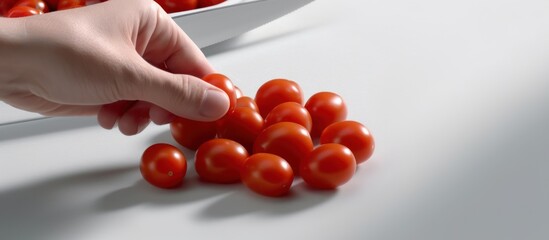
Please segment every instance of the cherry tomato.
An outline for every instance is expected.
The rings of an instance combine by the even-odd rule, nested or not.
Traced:
[[[57,10],[65,10],[82,7],[86,6],[86,0],[59,0],[57,6]]]
[[[20,0],[14,5],[17,6],[27,6],[35,9],[42,13],[46,13],[49,12],[49,8],[47,4],[42,0]]]
[[[233,111],[236,105],[236,99],[237,99],[234,85],[230,79],[224,75],[216,73],[212,74],[210,74],[203,77],[203,80],[219,88],[225,92],[228,96],[229,97],[230,105],[227,113],[229,113]]]
[[[234,85],[235,90],[235,94],[237,99],[242,97],[244,96],[242,91],[239,87],[235,86]]]
[[[324,130],[320,138],[320,144],[331,143],[336,143],[341,144],[349,148],[352,152],[358,164],[364,162],[370,158],[374,151],[375,145],[373,136],[365,126],[358,122],[354,121],[343,121],[341,122],[333,123]]]
[[[233,112],[228,114],[220,120],[217,121],[217,133],[219,138],[224,138],[233,140],[241,144],[246,148],[248,152],[252,152],[254,142],[257,137],[263,129],[264,123],[263,119],[259,113],[249,108],[240,107],[235,109]]]
[[[313,142],[306,128],[296,123],[290,122],[281,122],[272,125],[261,132],[256,139],[254,144],[253,151],[255,153],[262,153],[260,152],[271,153],[280,156],[288,162],[297,176],[299,173],[299,167],[301,162],[308,157],[313,148]]]
[[[234,141],[226,139],[213,139],[206,142],[199,147],[195,155],[195,169],[201,179],[208,182],[219,183],[234,183],[240,181],[240,170],[243,166],[245,161],[248,157],[248,153],[242,145]]]
[[[146,181],[155,186],[161,188],[171,188],[179,186],[183,181],[185,174],[186,176],[187,165],[186,158],[180,150],[170,144],[159,143],[151,146],[145,150],[142,156],[140,166],[140,170],[143,177]]]
[[[181,145],[191,150],[195,150],[203,143],[216,137],[216,122],[206,122],[196,121],[178,117],[176,117],[170,124],[171,133],[174,139]]]
[[[286,102],[279,105],[272,109],[265,119],[265,128],[279,122],[292,122],[297,123],[303,126],[310,132],[312,125],[312,121],[311,117],[309,113],[301,104],[294,102]]]
[[[304,181],[311,187],[321,189],[333,189],[338,187],[349,181],[355,173],[357,164],[353,154],[348,148],[342,145],[333,143],[327,143],[319,146],[312,151],[308,158],[303,161],[300,166],[300,174]]]
[[[293,171],[289,164],[282,158],[276,155],[267,153],[258,153],[250,156],[245,162],[241,172],[241,180],[251,190],[262,195],[274,197],[286,195],[290,190],[294,177]]]
[[[59,0],[44,0],[50,9],[50,10],[54,11],[52,10],[55,10],[59,2]]]
[[[300,86],[295,82],[290,80],[284,79],[273,79],[262,84],[256,93],[255,101],[259,109],[260,114],[265,118],[272,109],[278,105],[285,102],[296,102],[302,105],[303,101],[303,94]]]
[[[226,1],[224,0],[198,0],[198,8],[201,8],[215,5]]]
[[[41,14],[39,13],[41,12],[34,8],[26,6],[14,6],[14,7],[10,9],[6,15],[6,17],[12,18],[25,17],[35,15]]]
[[[256,103],[255,102],[251,97],[250,97],[245,96],[238,98],[236,103],[236,107],[246,107],[251,109],[257,112],[258,112],[258,108]]]
[[[198,5],[198,1],[196,0],[155,0],[167,13],[171,13],[184,11],[189,10],[196,9]]]
[[[334,93],[330,92],[320,92],[313,95],[309,98],[305,104],[305,107],[309,112],[312,118],[313,126],[312,124],[311,136],[314,138],[319,138],[324,128],[333,123],[345,120],[347,116],[347,108],[345,103],[342,98],[338,95]]]
[[[13,7],[18,0],[0,0],[0,15],[8,17],[7,16],[8,11]]]

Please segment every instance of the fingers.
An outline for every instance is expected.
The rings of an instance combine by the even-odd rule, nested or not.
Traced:
[[[118,127],[120,131],[124,134],[129,136],[134,135],[141,132],[147,127],[150,122],[149,114],[149,110],[151,106],[150,103],[144,102],[136,102],[133,106],[128,109],[121,117],[118,122]]]
[[[149,102],[178,116],[199,121],[214,121],[222,117],[227,111],[229,107],[229,99],[226,93],[221,90],[194,76],[182,74],[173,74],[159,69],[146,62],[139,58],[134,74],[133,80],[127,83],[120,93],[122,94],[121,99],[134,99]]]
[[[202,77],[215,71],[209,63],[204,55],[196,45],[178,25],[173,20],[173,19],[160,8],[158,8],[159,13],[155,14],[157,23],[153,26],[155,28],[146,44],[143,55],[146,60],[152,64],[156,65],[165,63],[169,71],[173,73],[186,74],[192,75],[198,77]]]
[[[120,101],[113,103],[104,105],[98,113],[98,122],[101,127],[108,129],[112,129],[118,122],[118,128],[124,135],[134,135],[139,133],[147,127],[150,122],[149,112],[152,107],[150,103],[138,101]]]
[[[112,129],[120,118],[126,111],[128,109],[132,106],[134,102],[130,101],[118,101],[113,103],[103,105],[100,110],[97,116],[99,125],[106,129]]]
[[[173,114],[166,110],[162,108],[155,105],[152,105],[149,112],[149,115],[152,121],[153,122],[158,125],[168,124],[169,123],[173,120],[175,116]]]

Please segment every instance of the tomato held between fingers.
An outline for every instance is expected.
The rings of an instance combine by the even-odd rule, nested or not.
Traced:
[[[282,158],[276,155],[267,153],[258,153],[252,155],[246,160],[242,169],[241,170],[241,180],[248,188],[257,193],[267,196],[276,197],[286,195],[290,190],[294,177],[293,171],[289,164]]]
[[[313,148],[313,142],[306,128],[296,123],[290,122],[281,122],[264,129],[258,136],[255,141],[253,149],[253,153],[271,153],[280,156],[288,162],[296,175],[299,175],[299,167],[302,160],[308,157]]]
[[[26,6],[16,6],[12,8],[11,8],[6,15],[6,17],[11,18],[15,18],[31,16],[41,14],[39,13],[41,12],[34,8]]]
[[[264,127],[264,121],[260,114],[250,108],[238,107],[235,110],[216,122],[217,126],[217,134],[219,138],[224,138],[233,140],[241,144],[250,152],[252,152],[254,143],[258,135],[260,134]]]
[[[65,10],[82,7],[86,6],[86,1],[84,0],[59,0],[57,6],[57,10]]]
[[[347,116],[347,108],[345,103],[341,97],[337,94],[332,92],[318,92],[310,97],[305,104],[305,108],[308,110],[312,118],[312,125],[311,136],[314,138],[320,137],[323,130],[329,125],[333,123],[345,120]]]
[[[50,9],[52,11],[56,9],[59,2],[59,0],[44,0]]]
[[[262,85],[260,87],[256,93],[255,101],[259,109],[260,114],[265,118],[272,109],[278,105],[285,102],[295,102],[301,104],[303,103],[303,95],[301,87],[295,82],[290,80],[284,79],[274,79],[266,82]]]
[[[174,139],[181,145],[189,149],[195,150],[203,143],[216,137],[216,122],[204,122],[187,119],[179,117],[176,117],[170,124],[171,133]]]
[[[196,9],[198,5],[198,1],[196,0],[155,0],[167,13],[171,13],[189,10]]]
[[[312,125],[312,121],[311,117],[309,113],[301,104],[294,102],[286,102],[279,105],[272,109],[265,119],[265,128],[279,122],[293,122],[304,126],[310,133]]]
[[[340,122],[334,123],[327,127],[322,133],[320,140],[320,144],[331,143],[337,143],[348,147],[352,152],[358,164],[364,162],[370,158],[374,151],[375,145],[373,136],[367,128],[359,122],[353,121],[342,121]]]
[[[206,82],[222,90],[228,95],[230,104],[227,113],[229,113],[233,111],[236,105],[237,98],[234,85],[230,79],[224,75],[216,73],[215,73],[204,76],[202,79]]]
[[[234,141],[226,139],[212,139],[202,144],[198,149],[195,155],[195,170],[201,179],[208,182],[219,183],[234,183],[240,181],[240,170],[243,166],[245,161],[248,157],[248,153],[242,145]]]
[[[349,181],[355,173],[357,164],[353,154],[348,148],[342,145],[333,143],[321,145],[314,149],[309,156],[300,164],[300,174],[304,181],[311,187],[321,189],[333,189],[338,187]]]
[[[13,7],[18,0],[0,0],[0,16],[7,16],[8,11]]]
[[[17,6],[27,6],[35,9],[42,13],[46,13],[49,12],[49,8],[47,4],[47,3],[42,0],[20,0],[14,5]]]
[[[179,186],[183,181],[185,174],[186,176],[187,164],[186,159],[182,152],[174,146],[167,144],[159,143],[151,146],[145,150],[142,156],[140,166],[140,171],[144,179],[151,184],[160,188],[171,188]]]

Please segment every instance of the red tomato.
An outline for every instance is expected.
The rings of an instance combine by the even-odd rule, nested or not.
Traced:
[[[320,138],[320,144],[331,143],[337,143],[348,147],[352,152],[358,164],[364,162],[370,158],[374,151],[375,145],[373,136],[365,126],[358,122],[354,121],[343,121],[341,122],[333,123],[324,130]]]
[[[227,113],[229,113],[233,111],[236,105],[236,101],[237,99],[234,85],[230,79],[222,74],[214,73],[215,74],[210,74],[203,77],[203,80],[219,88],[225,92],[228,96],[229,97],[230,105]]]
[[[186,159],[182,152],[172,145],[160,143],[161,144],[154,144],[145,150],[142,156],[140,166],[140,170],[143,177],[146,181],[155,186],[161,188],[171,188],[179,186],[183,181],[184,177],[186,174],[187,164]]]
[[[257,112],[258,112],[258,108],[256,103],[255,102],[251,97],[250,97],[245,96],[238,98],[236,103],[236,107],[246,107],[251,109]]]
[[[242,145],[234,141],[226,139],[214,139],[206,142],[199,147],[195,156],[195,169],[201,179],[208,182],[219,183],[234,183],[240,181],[240,170],[248,156],[248,153]]]
[[[264,129],[258,136],[255,141],[253,149],[253,153],[262,153],[260,152],[271,153],[280,156],[288,162],[297,176],[299,173],[299,167],[301,162],[308,157],[313,148],[313,142],[306,128],[296,123],[288,122],[281,122]]]
[[[198,0],[198,8],[201,8],[215,5],[226,1],[224,0]]]
[[[155,0],[167,13],[171,13],[178,12],[195,9],[198,5],[198,1],[196,0]]]
[[[17,6],[27,6],[35,9],[42,13],[46,13],[49,12],[49,8],[47,4],[42,0],[20,0],[14,5]]]
[[[203,143],[216,137],[216,126],[215,122],[204,122],[196,121],[178,117],[176,117],[170,124],[171,133],[174,139],[181,145],[191,150],[195,150]]]
[[[355,173],[357,164],[353,154],[348,148],[340,144],[328,143],[319,146],[312,151],[308,158],[303,161],[300,166],[300,174],[304,181],[311,187],[321,189],[333,189],[338,187],[349,181]]]
[[[0,0],[0,15],[8,17],[7,16],[8,11],[13,7],[18,0]]]
[[[65,10],[69,9],[82,7],[86,6],[86,0],[59,0],[57,6],[57,10]]]
[[[220,120],[217,121],[217,133],[219,138],[224,138],[233,140],[241,144],[248,150],[246,151],[252,152],[254,142],[257,137],[263,129],[264,123],[263,119],[259,113],[249,108],[240,107],[235,109],[233,112],[228,114]]]
[[[333,123],[345,120],[347,116],[347,108],[345,103],[342,98],[338,95],[334,93],[330,92],[319,92],[310,97],[306,103],[305,102],[305,107],[309,112],[312,118],[313,126],[312,124],[311,136],[314,138],[320,137],[323,130],[329,125]]]
[[[52,10],[55,10],[58,4],[59,0],[44,0],[50,9],[50,10],[54,11]]]
[[[295,82],[290,80],[284,79],[273,79],[263,84],[258,90],[255,97],[255,101],[259,109],[260,114],[265,118],[271,110],[278,105],[285,102],[296,102],[302,105],[303,101],[303,94],[301,89],[299,85]]]
[[[14,6],[14,7],[10,9],[6,15],[6,17],[13,18],[24,17],[29,16],[41,14],[39,13],[41,12],[34,8],[26,6]]]
[[[235,90],[235,94],[237,99],[242,97],[244,96],[242,91],[239,87],[235,86],[234,85]]]
[[[304,126],[310,133],[312,125],[312,121],[311,117],[309,113],[301,104],[294,102],[286,102],[279,105],[272,109],[265,119],[265,128],[279,122],[293,122]]]
[[[274,197],[286,195],[290,190],[294,177],[293,171],[289,164],[282,158],[273,154],[263,153],[258,153],[250,156],[245,162],[241,172],[241,180],[251,190],[262,195]]]

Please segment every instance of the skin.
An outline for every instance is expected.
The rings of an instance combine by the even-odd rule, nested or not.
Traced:
[[[117,125],[122,134],[131,135],[139,133],[152,121],[157,124],[168,124],[175,115],[199,121],[212,121],[220,118],[228,111],[229,98],[223,91],[199,79],[215,71],[200,50],[183,31],[153,0],[112,0],[102,3],[80,8],[21,18],[0,18],[0,85],[0,100],[17,108],[49,116],[96,115],[100,126],[110,129]]]

